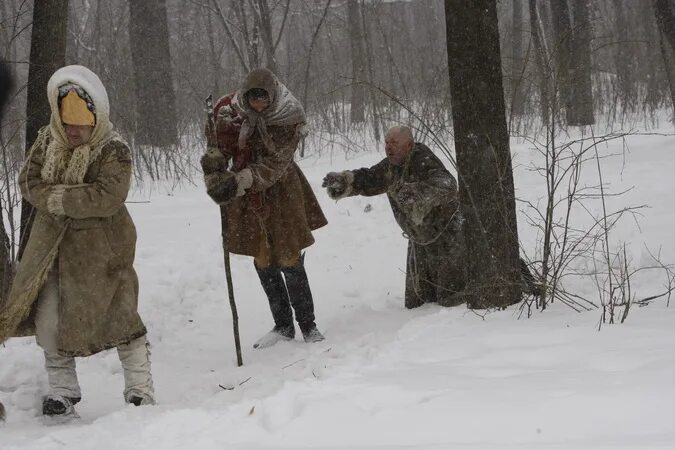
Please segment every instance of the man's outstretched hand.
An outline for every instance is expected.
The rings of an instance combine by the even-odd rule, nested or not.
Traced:
[[[347,196],[351,190],[351,185],[353,178],[351,172],[346,171],[342,172],[330,172],[323,178],[322,187],[326,188],[329,197],[336,200]]]

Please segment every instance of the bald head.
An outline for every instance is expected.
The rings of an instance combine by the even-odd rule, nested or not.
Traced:
[[[395,126],[388,130],[385,136],[385,148],[386,154],[390,162],[395,165],[401,165],[406,159],[414,147],[414,139],[410,128],[403,126]]]
[[[410,128],[405,126],[394,126],[389,129],[384,137],[390,136],[392,137],[396,136],[402,140],[410,142],[414,142],[414,138],[412,132]]]

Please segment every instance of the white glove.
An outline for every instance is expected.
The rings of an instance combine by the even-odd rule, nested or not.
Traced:
[[[247,189],[251,188],[253,181],[253,177],[251,169],[245,168],[240,171],[235,173],[235,179],[237,183],[237,190],[236,197],[239,197],[245,194]]]

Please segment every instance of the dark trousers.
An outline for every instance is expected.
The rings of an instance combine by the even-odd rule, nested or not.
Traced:
[[[304,265],[304,253],[292,267],[280,267],[273,265],[263,269],[254,264],[262,286],[267,296],[276,328],[293,328],[293,309],[295,313],[295,318],[303,332],[308,331],[315,327],[315,320],[313,299]]]

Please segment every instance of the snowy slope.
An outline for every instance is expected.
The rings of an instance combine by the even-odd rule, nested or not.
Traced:
[[[308,250],[306,263],[315,298],[317,323],[328,339],[312,346],[296,341],[256,352],[250,347],[273,323],[250,258],[233,257],[233,275],[239,312],[245,366],[236,367],[220,244],[218,210],[197,185],[170,191],[160,188],[136,191],[129,206],[139,232],[136,266],[141,280],[141,313],[149,329],[158,406],[139,408],[123,405],[122,376],[115,351],[77,361],[84,398],[78,409],[82,419],[63,425],[45,425],[39,414],[40,396],[46,385],[41,353],[32,339],[13,339],[0,352],[0,398],[8,408],[9,418],[0,428],[0,449],[266,449],[270,448],[449,449],[675,449],[675,305],[667,309],[665,299],[631,312],[626,323],[597,329],[600,311],[578,314],[558,305],[529,319],[519,318],[517,308],[480,316],[462,307],[446,309],[431,305],[412,311],[403,309],[405,244],[384,197],[345,199],[335,204],[319,187],[325,172],[374,164],[383,154],[375,151],[349,155],[324,151],[321,156],[300,162],[329,219],[329,225],[316,233],[317,244]],[[626,159],[608,160],[606,174],[615,189],[635,185],[625,203],[650,205],[638,229],[631,223],[620,228],[615,239],[628,241],[636,259],[645,258],[642,245],[660,246],[666,262],[675,261],[673,193],[675,189],[675,139],[671,136],[631,137]],[[517,196],[534,201],[544,192],[543,181],[527,168],[536,155],[525,143],[513,141]],[[519,230],[526,249],[534,245],[535,233],[521,221]],[[638,287],[646,296],[662,289],[647,278]],[[602,151],[621,151],[620,142]]]

